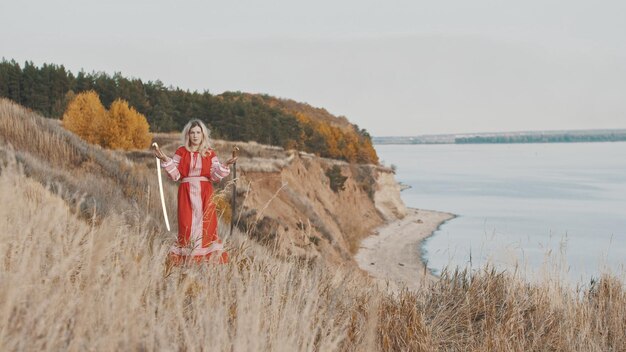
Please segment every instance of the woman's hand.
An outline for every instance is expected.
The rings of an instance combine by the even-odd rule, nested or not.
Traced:
[[[232,164],[236,163],[236,162],[238,159],[237,155],[236,157],[230,158],[230,159],[226,161],[225,165],[228,166],[232,165]]]
[[[156,143],[153,143],[154,151],[154,155],[162,161],[165,162],[169,161],[169,157],[166,156],[160,149]]]

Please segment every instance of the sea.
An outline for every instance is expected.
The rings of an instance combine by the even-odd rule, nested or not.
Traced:
[[[443,224],[422,245],[420,249],[429,269],[436,274],[456,268],[474,270],[489,268],[512,272],[532,280],[557,278],[572,283],[588,283],[606,273],[624,278],[626,262],[626,142],[605,143],[486,144],[374,145],[383,164],[396,168],[396,180],[409,187],[400,194],[407,207],[454,213],[456,217]]]

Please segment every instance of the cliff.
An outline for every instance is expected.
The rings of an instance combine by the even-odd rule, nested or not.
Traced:
[[[360,240],[372,233],[373,229],[386,221],[403,216],[405,211],[391,170],[375,165],[350,164],[279,147],[263,145],[254,142],[242,143],[214,141],[214,146],[223,161],[228,158],[235,144],[242,150],[238,164],[237,205],[234,210],[236,226],[243,232],[263,245],[271,247],[280,256],[289,257],[293,256],[307,260],[322,257],[333,263],[353,262],[352,256],[358,248]],[[113,212],[143,217],[128,220],[142,222],[157,232],[165,232],[163,224],[155,172],[155,161],[151,151],[112,151],[86,143],[61,127],[57,121],[44,118],[8,100],[0,100],[0,133],[3,144],[15,149],[16,156],[27,176],[57,191],[84,218],[103,218]],[[226,180],[217,186],[217,194],[225,211],[220,227],[229,228],[231,210],[229,206],[233,184]],[[177,228],[175,216],[177,191],[175,183],[165,181],[166,201],[170,214],[173,231]],[[179,144],[179,133],[156,134],[155,139],[167,154],[172,155]],[[333,167],[338,168],[345,179],[342,190],[332,191],[327,171]]]
[[[230,152],[235,145],[240,148],[240,156],[237,165],[237,204],[234,214],[237,227],[258,241],[277,250],[279,254],[286,256],[297,256],[306,260],[321,257],[333,262],[351,262],[361,240],[384,222],[403,217],[407,212],[400,198],[400,189],[395,181],[392,170],[375,165],[352,164],[341,161],[318,157],[311,154],[255,143],[213,141],[214,147],[223,161],[230,157]],[[157,134],[154,138],[170,156],[179,144],[179,134]],[[345,180],[343,190],[333,191],[330,186],[330,180],[326,173],[333,166],[338,167]],[[230,203],[232,184],[222,184],[224,194]]]

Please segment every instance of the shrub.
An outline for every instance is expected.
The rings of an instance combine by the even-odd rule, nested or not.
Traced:
[[[212,201],[215,205],[218,216],[224,223],[230,224],[232,217],[232,212],[230,202],[229,194],[223,191],[219,191],[213,193]]]
[[[309,236],[309,240],[315,245],[318,246],[321,240],[319,237],[315,236]]]
[[[345,182],[347,179],[347,177],[342,175],[341,169],[338,165],[334,165],[325,172],[330,181],[330,188],[335,192],[341,191],[345,189]]]

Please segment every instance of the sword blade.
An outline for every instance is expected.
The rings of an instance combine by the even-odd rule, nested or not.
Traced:
[[[157,167],[158,179],[160,195],[162,207],[164,219],[168,232],[170,231],[169,219],[168,218],[167,211],[165,203],[163,186],[162,179],[162,174],[161,170],[160,159],[156,158],[157,163]]]
[[[232,175],[233,182],[233,186],[231,202],[231,217],[230,236],[232,236],[233,229],[235,224],[236,202],[236,171],[236,161],[233,165],[233,177]]]
[[[235,225],[236,205],[236,183],[237,179],[236,172],[236,167],[237,163],[235,161],[233,164],[233,173],[232,177],[233,183],[233,189],[231,203],[231,217],[230,236],[232,236],[233,229]],[[238,156],[239,152],[239,147],[235,146],[234,147],[232,153],[232,157],[234,158]]]

